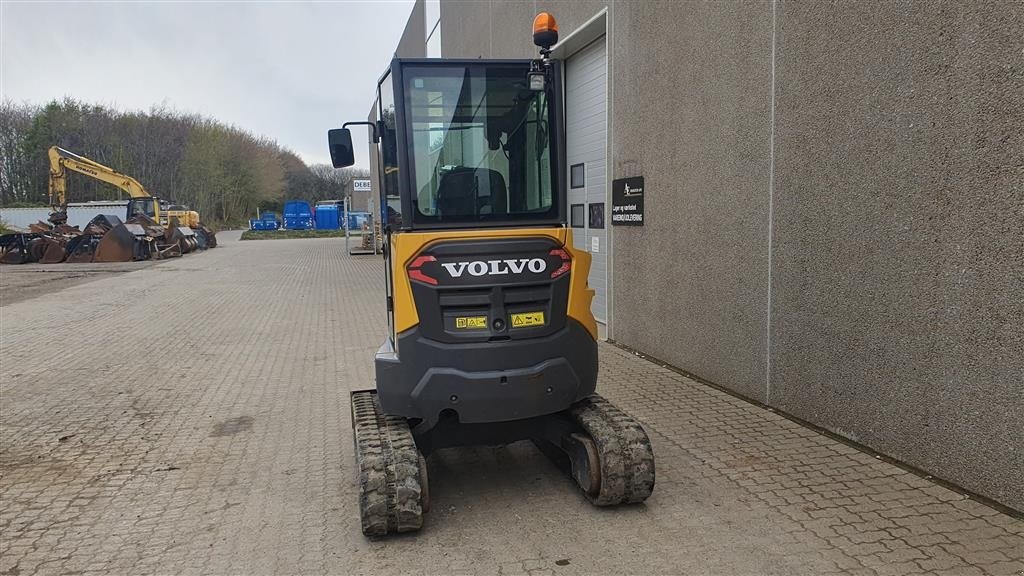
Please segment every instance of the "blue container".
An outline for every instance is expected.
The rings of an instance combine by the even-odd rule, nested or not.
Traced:
[[[271,212],[262,212],[260,219],[250,219],[249,223],[251,230],[258,230],[262,231],[271,230],[276,230],[280,228],[280,221],[275,213]]]
[[[316,205],[315,219],[316,229],[321,230],[336,230],[340,228],[340,213],[337,205]]]
[[[309,203],[301,200],[291,200],[284,203],[284,228],[290,230],[300,230],[313,229],[315,225],[314,215]]]

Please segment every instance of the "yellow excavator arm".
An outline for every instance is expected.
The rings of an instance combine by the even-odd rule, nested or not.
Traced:
[[[160,220],[159,199],[150,195],[137,180],[130,176],[120,173],[109,167],[56,146],[51,146],[48,152],[50,164],[49,185],[49,202],[55,211],[66,211],[67,202],[66,185],[67,169],[86,175],[103,182],[111,184],[126,192],[133,199],[149,199],[146,204],[152,203],[152,207],[144,211],[156,220]]]
[[[145,214],[162,225],[169,225],[173,221],[180,225],[196,228],[201,226],[198,212],[183,207],[173,210],[161,210],[160,199],[148,193],[139,181],[104,165],[56,146],[51,146],[48,152],[50,164],[49,185],[49,201],[55,213],[66,215],[67,205],[66,176],[68,170],[80,173],[106,183],[111,184],[128,193],[131,198],[127,216],[140,213]]]

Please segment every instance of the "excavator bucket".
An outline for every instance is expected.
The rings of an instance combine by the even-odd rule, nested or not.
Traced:
[[[32,241],[40,236],[35,233],[13,233],[9,234],[0,235],[0,263],[5,264],[22,264],[34,261],[32,258],[29,246]]]
[[[29,241],[28,245],[28,249],[30,257],[30,261],[35,262],[41,261],[47,249],[50,238],[46,236],[42,235]]]
[[[139,213],[132,216],[125,221],[126,223],[137,224],[141,226],[146,227],[160,226],[160,224],[154,219],[144,214]]]
[[[181,249],[177,243],[161,243],[156,245],[152,257],[155,259],[164,259],[182,256]]]
[[[151,241],[142,226],[135,224],[119,224],[111,229],[103,236],[98,245],[93,260],[95,262],[124,262],[146,260],[151,257]]]
[[[177,244],[183,254],[191,252],[198,249],[199,245],[196,234],[192,229],[185,226],[177,226],[168,228],[167,240]]]
[[[141,227],[150,241],[150,255],[152,259],[163,259],[181,256],[181,251],[177,243],[169,240],[169,230],[160,225],[157,221],[144,214],[137,214],[126,220],[126,224],[133,224]]]
[[[101,214],[94,217],[87,225],[83,231],[83,233],[88,234],[100,235],[104,234],[111,229],[123,223],[121,219],[115,215],[107,215]]]
[[[70,239],[65,247],[66,255],[66,262],[73,263],[87,263],[92,262],[97,248],[103,236],[91,234],[84,234]]]
[[[68,218],[66,210],[58,210],[49,214],[47,221],[55,226],[62,225],[66,225]]]
[[[195,230],[197,238],[200,244],[200,249],[204,249],[214,248],[217,246],[217,242],[215,232],[211,229],[200,223],[199,225]]]
[[[46,264],[63,262],[66,258],[66,246],[68,242],[68,238],[48,236],[44,236],[34,241],[33,250],[37,249],[35,244],[38,244],[41,251],[40,255],[37,259],[38,262]]]

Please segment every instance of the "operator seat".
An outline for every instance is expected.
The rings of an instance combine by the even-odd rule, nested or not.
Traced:
[[[438,187],[437,206],[441,216],[470,216],[500,214],[507,214],[507,189],[503,175],[496,170],[484,168],[459,167],[442,174]]]

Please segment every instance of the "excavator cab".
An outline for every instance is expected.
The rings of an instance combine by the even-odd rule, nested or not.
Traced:
[[[137,215],[144,215],[155,221],[160,222],[161,211],[159,198],[151,196],[147,197],[136,197],[129,200],[127,208],[126,219],[129,219]]]
[[[327,134],[335,167],[355,163],[349,124],[369,124],[379,163],[379,194],[384,236],[388,336],[375,356],[376,389],[354,392],[351,399],[360,477],[362,527],[367,536],[419,529],[428,502],[426,457],[438,449],[471,444],[500,444],[530,439],[566,468],[592,502],[601,506],[644,501],[654,488],[654,462],[649,440],[638,423],[595,394],[598,369],[597,326],[590,309],[594,291],[587,286],[591,255],[575,247],[566,220],[567,190],[561,64],[547,56],[553,37],[548,33],[541,60],[395,59],[377,84],[376,122],[352,122]]]

